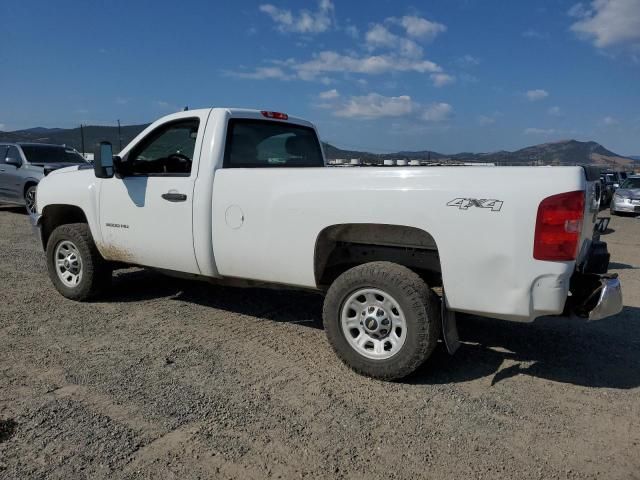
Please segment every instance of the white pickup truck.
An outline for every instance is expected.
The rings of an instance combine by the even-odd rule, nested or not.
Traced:
[[[40,232],[51,280],[62,295],[75,300],[88,300],[108,287],[113,268],[124,264],[151,267],[168,273],[242,285],[265,285],[318,290],[326,294],[322,317],[329,341],[340,358],[357,372],[381,379],[398,379],[412,372],[429,357],[441,335],[451,353],[457,346],[454,311],[529,323],[539,316],[576,313],[594,320],[618,313],[623,305],[618,277],[607,274],[609,254],[596,229],[599,200],[596,177],[582,167],[386,167],[328,168],[314,125],[283,113],[240,109],[212,108],[175,113],[152,123],[114,158],[109,143],[101,143],[94,165],[59,169],[42,180],[37,191],[37,213],[32,217]]]

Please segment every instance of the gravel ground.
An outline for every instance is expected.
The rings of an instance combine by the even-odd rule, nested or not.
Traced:
[[[203,283],[179,281],[139,269],[118,271],[110,296],[96,303],[80,304],[65,299],[53,289],[46,274],[43,254],[22,210],[0,206],[0,479],[38,478],[364,478],[640,478],[640,218],[613,218],[607,239],[612,253],[612,268],[622,277],[626,307],[619,316],[591,324],[575,319],[545,318],[528,325],[465,316],[460,322],[461,349],[451,358],[440,345],[429,362],[403,383],[385,383],[360,377],[343,366],[331,351],[320,324],[321,296],[305,293],[215,287]]]

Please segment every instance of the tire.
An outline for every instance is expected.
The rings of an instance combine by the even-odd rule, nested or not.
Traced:
[[[325,298],[323,310],[324,326],[329,342],[340,359],[357,373],[382,380],[399,380],[410,374],[426,361],[436,346],[441,328],[438,297],[415,272],[403,266],[389,262],[371,262],[350,269],[337,278],[330,287]],[[382,330],[385,319],[389,320],[389,330]]]
[[[112,271],[111,265],[102,258],[93,241],[88,225],[84,223],[76,223],[59,226],[51,234],[47,243],[46,253],[48,273],[52,282],[57,290],[67,298],[78,301],[84,301],[92,299],[109,287],[111,281]],[[58,266],[57,260],[68,263]]]
[[[26,189],[24,197],[25,205],[26,210],[29,215],[35,214],[37,211],[36,201],[37,185],[31,185]]]

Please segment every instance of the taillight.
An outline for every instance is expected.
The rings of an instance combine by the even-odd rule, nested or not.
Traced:
[[[289,116],[285,113],[279,112],[265,111],[261,111],[261,113],[264,117],[269,118],[281,120],[287,120]]]
[[[574,191],[551,196],[544,199],[540,204],[538,208],[535,232],[533,255],[535,259],[551,261],[570,261],[576,258],[578,246],[582,229],[582,224],[584,215],[585,197],[584,191]]]

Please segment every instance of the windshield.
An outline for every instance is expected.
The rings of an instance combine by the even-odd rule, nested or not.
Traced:
[[[83,159],[80,155],[73,152],[67,152],[64,147],[60,146],[38,145],[20,145],[28,161],[35,164],[64,163],[82,163]]]
[[[640,189],[640,177],[634,177],[632,178],[627,178],[622,184],[620,188],[627,189]]]

